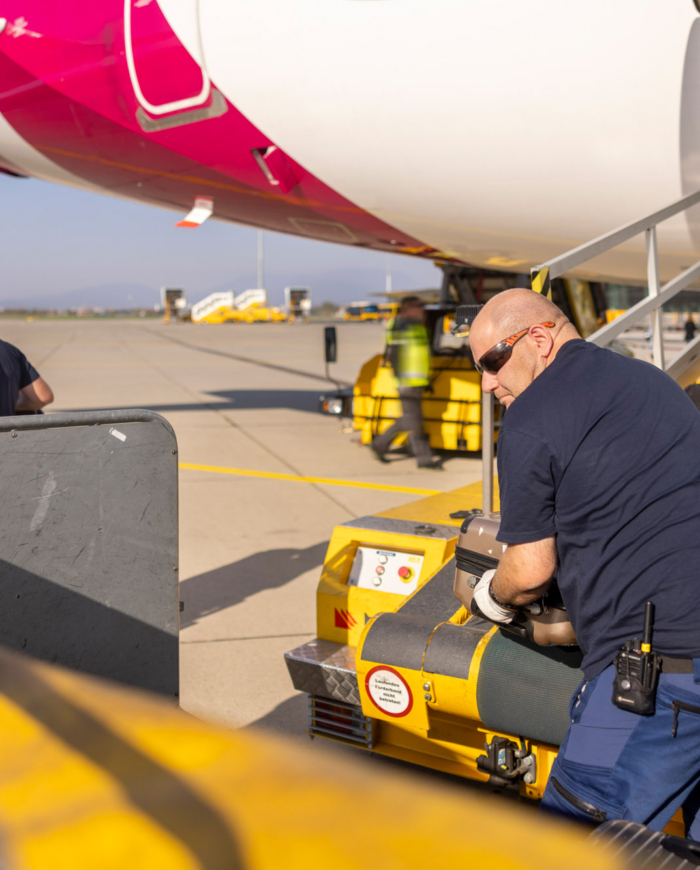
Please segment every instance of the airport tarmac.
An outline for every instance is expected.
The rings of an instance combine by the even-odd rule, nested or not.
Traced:
[[[21,348],[51,385],[57,398],[50,411],[148,407],[166,416],[177,433],[181,466],[180,475],[180,580],[184,608],[181,625],[181,705],[195,715],[234,726],[256,724],[293,735],[306,735],[307,699],[293,690],[283,659],[284,652],[315,636],[315,591],[329,538],[335,524],[419,499],[424,492],[450,490],[481,479],[481,460],[460,455],[446,460],[444,473],[417,469],[413,460],[405,456],[381,465],[344,423],[317,413],[318,395],[330,386],[324,375],[322,324],[165,325],[154,320],[3,320],[0,336]],[[361,364],[384,346],[381,324],[338,324],[339,361],[330,371],[341,383],[353,383]],[[666,353],[672,358],[682,347],[682,333],[666,333]],[[648,357],[648,344],[642,333],[630,337],[638,357]],[[288,477],[323,478],[325,482],[297,481]]]
[[[180,472],[180,570],[183,611],[181,638],[181,703],[185,709],[201,717],[235,726],[255,723],[294,735],[305,735],[308,701],[293,690],[283,659],[284,652],[315,636],[315,591],[329,538],[334,525],[420,498],[422,491],[450,490],[481,479],[480,460],[461,456],[448,459],[445,472],[419,470],[408,456],[383,466],[339,420],[317,413],[318,395],[330,386],[324,375],[322,324],[165,325],[151,320],[116,320],[24,321],[3,319],[0,336],[21,348],[54,390],[56,400],[50,411],[146,407],[164,415],[176,430],[181,464],[233,470],[229,472],[182,468]],[[384,346],[382,325],[370,323],[338,325],[339,363],[331,367],[333,376],[345,383],[353,382],[362,363]],[[333,479],[339,483],[294,482],[284,476]]]

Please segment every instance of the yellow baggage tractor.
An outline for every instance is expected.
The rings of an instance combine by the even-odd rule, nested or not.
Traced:
[[[380,309],[380,306],[374,303],[366,302],[355,302],[346,307],[343,314],[343,320],[351,322],[362,322],[371,321],[378,322],[384,319],[385,315]]]
[[[416,292],[426,301],[426,325],[431,345],[430,386],[422,394],[422,408],[426,432],[432,450],[467,451],[481,451],[481,394],[480,377],[474,368],[467,337],[452,335],[456,309],[460,305],[472,305],[484,302],[500,291],[518,285],[518,275],[444,264],[441,290]],[[354,386],[325,393],[320,398],[320,413],[350,417],[363,445],[369,445],[374,437],[389,429],[402,413],[393,371],[385,353],[373,355],[362,367]],[[576,325],[584,338],[595,331],[604,319],[606,303],[603,285],[577,280],[556,279],[552,284],[553,299]],[[358,303],[347,309],[345,320],[367,320],[367,307],[373,308],[372,318],[379,317],[380,306]],[[498,423],[500,407],[496,409]],[[394,442],[399,445],[404,436]]]
[[[541,799],[553,762],[568,725],[568,702],[582,678],[581,655],[562,606],[554,591],[508,630],[471,614],[454,593],[468,601],[469,582],[497,563],[505,547],[495,541],[500,515],[483,516],[477,506],[481,504],[479,483],[335,527],[317,591],[317,638],[285,654],[286,661],[295,688],[309,695],[309,735],[356,745],[365,750],[467,778],[519,790],[522,798]],[[680,814],[666,830],[682,835]]]

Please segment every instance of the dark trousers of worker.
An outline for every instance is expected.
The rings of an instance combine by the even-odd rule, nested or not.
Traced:
[[[570,725],[553,767],[540,810],[591,824],[622,818],[644,824],[656,831],[661,831],[682,805],[687,837],[700,841],[700,659],[696,659],[695,674],[660,674],[654,716],[642,716],[618,708],[612,703],[613,665],[593,679],[580,685],[569,705]],[[683,704],[674,710],[674,701]]]
[[[422,410],[422,387],[400,387],[399,392],[402,409],[402,416],[387,430],[373,439],[373,445],[379,452],[387,452],[393,440],[401,433],[410,433],[410,442],[412,450],[419,466],[430,463],[432,457],[428,439],[425,434]]]

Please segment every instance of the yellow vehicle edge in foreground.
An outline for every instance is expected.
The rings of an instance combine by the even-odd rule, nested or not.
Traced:
[[[2,651],[0,655],[0,720],[3,724],[3,752],[0,757],[0,850],[3,866],[15,870],[114,870],[167,867],[171,870],[276,870],[282,865],[290,870],[327,866],[339,870],[476,866],[499,870],[559,870],[564,855],[569,870],[625,870],[626,862],[585,838],[585,834],[542,819],[535,825],[524,810],[496,803],[496,799],[457,794],[315,751],[296,742],[245,731],[231,732],[202,722],[151,696]]]

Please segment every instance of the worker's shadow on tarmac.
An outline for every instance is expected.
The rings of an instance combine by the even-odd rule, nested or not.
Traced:
[[[260,591],[282,587],[306,572],[322,565],[329,543],[325,541],[304,549],[286,548],[275,549],[253,554],[233,563],[188,579],[180,583],[180,597],[184,604],[180,625],[181,629],[195,624],[203,617],[240,603]]]
[[[280,409],[300,411],[316,414],[319,412],[319,400],[322,390],[259,390],[226,390],[207,393],[211,397],[211,403],[204,400],[200,402],[138,405],[159,413],[212,410],[219,411],[235,411]],[[132,405],[109,410],[130,410],[136,406]],[[93,409],[73,408],[68,412],[78,412]]]

